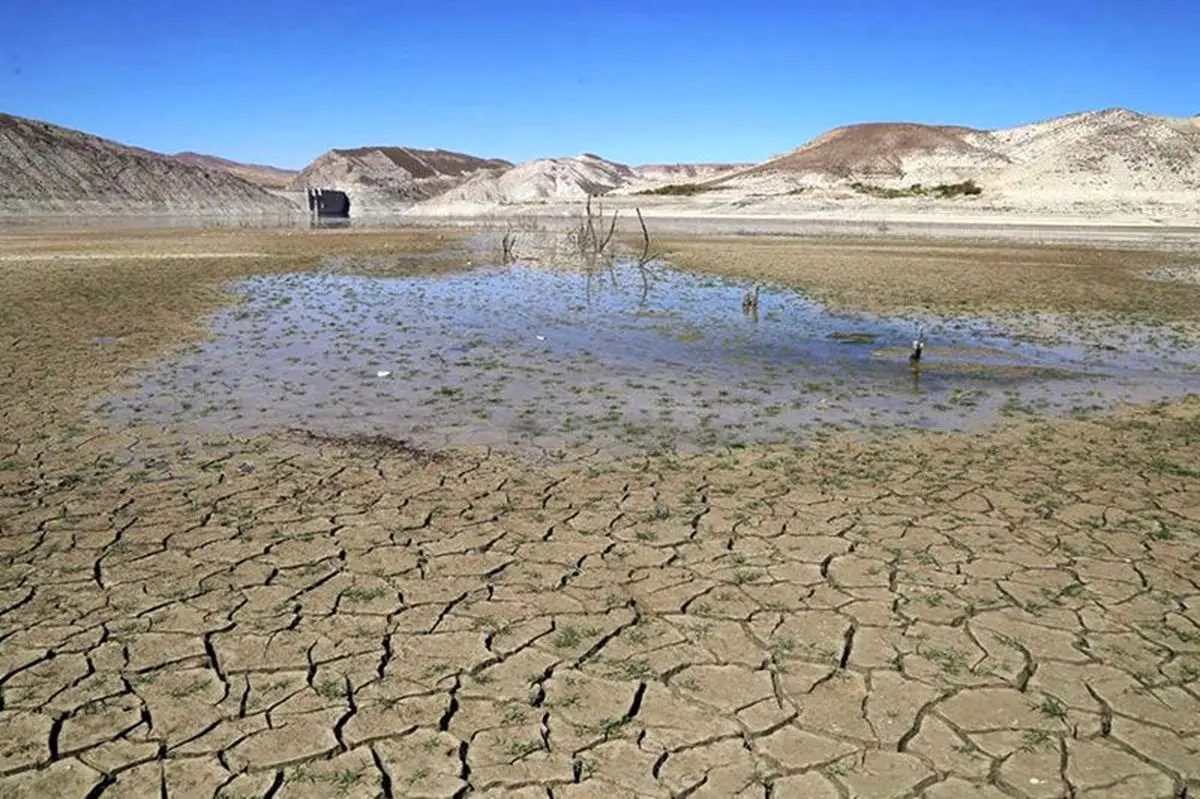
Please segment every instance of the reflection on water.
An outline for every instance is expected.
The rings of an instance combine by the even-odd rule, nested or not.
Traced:
[[[756,441],[802,442],[835,428],[967,428],[1021,409],[1064,411],[1177,395],[1200,388],[1195,352],[1157,348],[1130,338],[1119,352],[1069,338],[1046,344],[1003,336],[987,321],[926,322],[928,343],[918,369],[908,361],[916,320],[829,313],[797,292],[768,286],[753,313],[740,311],[744,283],[661,269],[645,299],[640,275],[629,266],[593,275],[511,266],[438,277],[380,278],[333,274],[258,277],[238,284],[247,302],[214,318],[213,337],[176,361],[148,365],[136,392],[106,399],[98,407],[114,422],[193,426],[242,434],[297,427],[328,433],[383,433],[428,447],[481,444],[514,449],[550,450],[583,445],[619,453],[663,445],[683,450]]]

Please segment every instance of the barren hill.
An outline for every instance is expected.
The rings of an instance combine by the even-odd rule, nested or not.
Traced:
[[[712,180],[713,184],[738,187],[838,186],[861,182],[890,188],[974,180],[988,192],[1015,200],[1060,198],[1073,201],[1140,200],[1148,193],[1200,192],[1200,128],[1194,121],[1144,115],[1122,109],[1080,113],[1014,128],[985,131],[962,127],[893,123],[873,123],[836,128],[793,151],[750,168]]]
[[[403,206],[437,195],[454,187],[476,174],[495,172],[513,166],[510,162],[499,159],[487,159],[445,150],[425,150],[401,147],[381,146],[331,150],[320,156],[292,179],[289,187],[298,191],[307,187],[339,189],[351,195],[353,207],[380,210]]]
[[[986,133],[964,127],[923,125],[908,123],[868,123],[837,128],[822,135],[800,148],[747,170],[743,175],[784,171],[835,178],[886,179],[902,177],[912,170],[912,162],[925,158],[934,157],[970,168],[1003,165],[1005,158],[987,146]]]
[[[995,176],[993,186],[1003,192],[1052,196],[1108,195],[1131,198],[1155,195],[1166,198],[1173,194],[1192,193],[1193,203],[1200,191],[1200,127],[1179,124],[1180,120],[1144,115],[1122,109],[1084,113],[1017,128],[993,131],[991,137],[1014,165]]]
[[[23,215],[73,213],[124,214],[148,213],[193,214],[231,214],[292,213],[292,204],[229,172],[194,166],[164,155],[40,121],[0,113],[0,215]]]
[[[670,183],[699,181],[718,177],[747,165],[709,164],[655,164],[631,166],[605,159],[590,152],[579,156],[539,159],[523,163],[504,171],[478,175],[460,185],[421,204],[417,212],[437,213],[455,210],[462,211],[474,206],[564,202],[579,201],[589,196],[629,192]]]
[[[428,205],[442,206],[458,204],[505,204],[579,200],[591,195],[602,194],[634,181],[637,176],[629,166],[610,161],[589,153],[574,157],[540,159],[524,163],[501,172],[476,175],[459,186],[434,198]]]
[[[290,170],[266,165],[242,163],[214,156],[191,152],[181,152],[171,156],[179,161],[211,170],[223,170],[268,189],[285,189],[298,173],[298,170]]]

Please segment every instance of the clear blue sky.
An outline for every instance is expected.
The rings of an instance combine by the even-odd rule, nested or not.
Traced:
[[[795,147],[832,126],[864,121],[902,120],[998,128],[1076,111],[1122,106],[1145,112],[1183,116],[1200,112],[1200,0],[826,0],[816,3],[755,0],[528,0],[368,0],[324,3],[313,0],[0,0],[0,111],[38,118],[160,151],[190,150],[298,168],[328,148],[379,144],[437,147],[517,160],[590,151],[623,162],[758,160]]]

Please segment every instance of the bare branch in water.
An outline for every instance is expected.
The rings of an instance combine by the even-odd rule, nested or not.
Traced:
[[[650,238],[644,218],[639,208],[635,208],[643,236],[643,250],[638,263],[643,266],[658,257],[650,255]]]
[[[597,252],[603,253],[610,243],[615,232],[619,211],[615,211],[613,215],[609,229],[607,234],[597,247]],[[601,205],[600,215],[601,223],[603,220],[603,209]]]
[[[517,238],[516,234],[512,229],[512,222],[506,223],[506,231],[502,239],[502,263],[506,265],[511,263],[516,259],[513,250]]]

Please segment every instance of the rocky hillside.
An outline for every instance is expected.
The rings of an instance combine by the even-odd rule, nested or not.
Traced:
[[[786,154],[712,181],[712,185],[779,190],[859,184],[900,189],[919,184],[927,186],[972,180],[989,192],[1013,198],[1070,197],[1083,200],[1159,193],[1200,192],[1200,125],[1195,121],[1144,115],[1122,109],[1081,113],[1015,128],[985,131],[961,127],[892,123],[863,124],[837,128]]]
[[[190,152],[181,152],[171,156],[179,161],[211,170],[222,170],[233,174],[267,189],[285,189],[298,173],[298,170],[288,170],[266,165],[242,163],[214,156]]]
[[[456,188],[437,196],[431,203],[438,206],[460,204],[506,204],[583,200],[589,195],[603,194],[637,180],[634,170],[626,165],[606,160],[591,153],[576,157],[554,158],[534,160],[497,173],[476,175]]]
[[[124,145],[92,135],[35,120],[0,114],[0,215],[11,216],[70,213],[83,214],[291,214],[294,205],[227,171],[209,169],[184,163],[169,156]]]
[[[520,164],[504,171],[476,175],[461,185],[420,204],[415,210],[419,213],[437,213],[466,210],[474,206],[536,204],[579,201],[587,197],[612,193],[626,194],[667,184],[686,183],[712,179],[746,166],[721,164],[657,164],[630,166],[587,153],[579,156],[539,159]]]
[[[493,174],[513,166],[510,162],[499,159],[487,159],[445,150],[424,150],[401,147],[361,147],[352,149],[333,149],[320,156],[292,179],[289,188],[299,190],[309,187],[343,190],[350,195],[353,209],[358,211],[387,210],[406,206],[442,193],[479,174]]]

